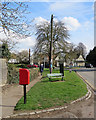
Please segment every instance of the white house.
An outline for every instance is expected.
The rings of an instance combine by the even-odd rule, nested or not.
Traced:
[[[74,61],[76,62],[76,66],[84,67],[85,65],[85,61],[82,55],[81,55]]]
[[[7,62],[10,63],[18,63],[20,62],[15,59],[11,59]]]

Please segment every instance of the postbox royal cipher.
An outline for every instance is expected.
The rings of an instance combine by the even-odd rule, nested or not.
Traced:
[[[30,82],[30,73],[28,69],[21,68],[23,69],[19,69],[19,84],[22,85],[28,85]]]

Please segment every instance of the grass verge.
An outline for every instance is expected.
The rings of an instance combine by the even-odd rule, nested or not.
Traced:
[[[43,73],[43,79],[39,82],[33,86],[27,94],[27,102],[28,103],[24,104],[24,97],[21,98],[17,104],[15,108],[15,110],[30,110],[43,109],[47,108],[60,106],[70,102],[79,98],[83,96],[87,93],[87,89],[86,85],[78,76],[75,72],[73,72],[69,73],[69,71],[65,71],[64,73],[65,75],[64,82],[50,82],[48,78],[46,76],[49,71],[47,70],[46,69]],[[60,72],[56,70],[55,70],[52,72]]]

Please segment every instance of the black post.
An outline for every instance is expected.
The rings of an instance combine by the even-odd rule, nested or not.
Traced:
[[[26,104],[26,85],[24,85],[24,104]]]
[[[63,81],[64,73],[64,67],[63,63],[60,63],[60,73],[62,73],[62,79]]]

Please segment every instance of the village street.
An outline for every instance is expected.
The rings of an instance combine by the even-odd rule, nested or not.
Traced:
[[[35,118],[39,116],[41,118],[73,118],[71,117],[75,118],[73,117],[88,118],[94,118],[94,106],[95,108],[94,104],[95,106],[94,101],[94,93],[92,89],[91,90],[92,92],[91,97],[86,100],[86,99],[82,101],[76,103],[69,106],[68,107],[66,110],[62,110],[51,112],[40,114],[34,116],[30,116],[30,118],[36,117]],[[7,89],[9,90],[5,89],[7,90],[3,93],[2,100],[3,101],[2,104],[1,103],[0,108],[2,108],[2,114],[3,116],[1,117],[6,117],[14,113],[13,112],[15,106],[17,102],[21,97],[23,94],[22,86],[12,86],[9,88]],[[79,72],[81,76],[82,73],[83,78],[85,74],[87,81],[88,79],[89,83],[91,78],[91,81],[93,80],[94,81],[94,77],[93,75],[94,71],[89,72],[90,71],[86,72]],[[32,84],[32,87],[39,79],[37,80],[35,82],[35,80],[30,84],[29,88],[30,88]],[[88,77],[88,76],[90,72],[90,78]],[[25,118],[27,117],[29,116],[25,116]],[[92,82],[90,82],[92,83],[94,82]],[[22,117],[24,117],[23,115]]]
[[[74,0],[75,2],[67,0],[60,0],[62,1],[54,0],[55,1],[49,0],[34,1],[26,2],[18,1],[10,2],[13,0],[6,0],[3,2],[1,2],[1,6],[0,29],[0,119],[13,118],[66,118],[85,118],[95,118],[96,104],[96,81],[95,83],[96,75],[96,42],[94,42],[94,28],[96,28],[96,25],[93,18],[96,18],[96,1],[91,0],[81,1],[81,2]]]

